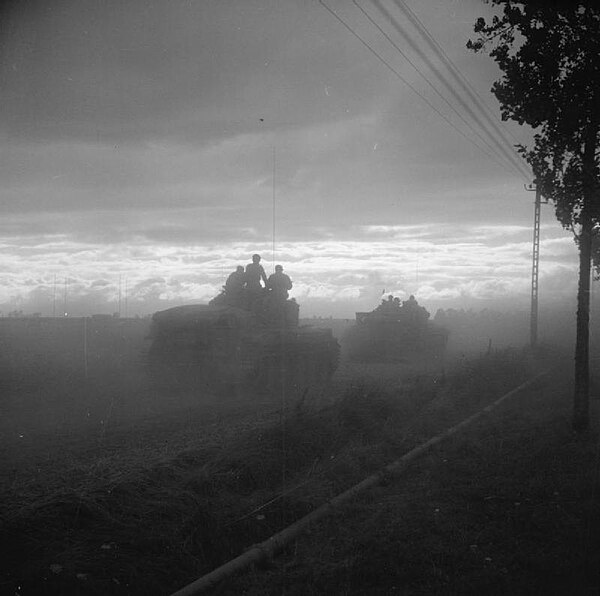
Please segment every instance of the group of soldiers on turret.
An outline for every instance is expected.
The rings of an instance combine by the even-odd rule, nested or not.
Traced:
[[[259,311],[265,301],[273,303],[283,303],[288,299],[292,284],[290,277],[284,273],[282,265],[276,265],[275,272],[267,278],[264,268],[260,263],[261,259],[260,255],[254,254],[251,262],[245,268],[240,265],[228,276],[224,288],[223,299],[226,304],[255,311]]]
[[[419,305],[413,294],[408,299],[401,302],[400,298],[389,295],[387,300],[382,300],[381,304],[371,313],[386,318],[409,321],[418,324],[423,324],[429,319],[430,313],[423,307]]]
[[[267,277],[264,269],[260,262],[262,257],[258,254],[253,254],[251,262],[244,268],[241,264],[228,276],[221,295],[211,301],[210,304],[223,304],[249,310],[259,315],[264,315],[265,311],[279,315],[288,299],[292,284],[290,277],[284,273],[282,265],[276,265],[274,273]],[[420,306],[413,294],[406,300],[402,301],[397,297],[390,295],[370,313],[360,313],[371,319],[401,320],[409,324],[424,325],[431,315],[424,307]]]

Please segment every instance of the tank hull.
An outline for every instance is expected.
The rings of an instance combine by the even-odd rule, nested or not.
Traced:
[[[348,331],[344,339],[344,353],[350,361],[375,362],[417,362],[424,358],[432,360],[441,360],[445,353],[448,337],[446,330],[430,324],[420,329],[408,329],[399,324],[372,324],[356,326]]]
[[[339,345],[330,330],[307,327],[267,325],[262,318],[246,310],[233,307],[210,305],[197,305],[170,309],[154,314],[149,353],[149,365],[156,381],[175,388],[204,387],[214,392],[302,392],[311,386],[324,384],[330,379],[337,367],[339,358]]]
[[[401,305],[400,300],[391,296],[372,312],[357,312],[355,326],[348,330],[344,338],[344,346],[345,356],[351,361],[374,362],[395,362],[412,364],[433,363],[443,361],[448,339],[448,331],[443,327],[429,320],[429,314],[425,308],[419,305],[413,295]]]

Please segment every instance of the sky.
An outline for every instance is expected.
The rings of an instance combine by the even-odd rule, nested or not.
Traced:
[[[23,0],[4,3],[0,39],[3,108],[0,112],[0,310],[76,316],[97,313],[146,314],[175,305],[206,301],[218,293],[228,274],[260,252],[267,274],[280,262],[295,283],[292,292],[305,316],[353,317],[355,311],[372,310],[387,292],[404,298],[411,294],[432,311],[438,308],[527,307],[530,298],[533,208],[527,166],[507,162],[513,144],[529,142],[531,131],[499,120],[499,106],[489,89],[500,73],[489,55],[471,53],[465,46],[478,16],[491,17],[493,8],[481,0],[433,0],[404,2],[490,109],[486,133],[479,125],[487,121],[395,0],[131,0],[127,2],[87,0]],[[571,233],[560,228],[551,205],[542,205],[539,302],[567,302],[575,307],[577,252]]]

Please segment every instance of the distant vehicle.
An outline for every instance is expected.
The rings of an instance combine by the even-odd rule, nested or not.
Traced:
[[[419,305],[413,296],[401,303],[399,299],[389,295],[388,299],[371,312],[356,312],[356,325],[349,329],[343,339],[344,352],[347,359],[351,361],[374,362],[395,362],[418,363],[425,360],[429,362],[442,359],[447,345],[448,331],[443,327],[429,320],[429,314],[425,308]]]
[[[338,366],[340,347],[331,330],[299,325],[299,307],[294,299],[277,300],[265,290],[250,305],[243,295],[228,296],[225,290],[206,305],[189,305],[171,308],[154,314],[152,318],[149,363],[155,379],[172,387],[204,385],[215,392],[247,391],[271,393],[284,391],[296,393],[329,380]]]

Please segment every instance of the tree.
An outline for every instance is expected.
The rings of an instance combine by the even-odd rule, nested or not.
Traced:
[[[593,238],[600,225],[599,129],[600,87],[600,10],[591,1],[551,2],[547,0],[492,0],[492,4],[502,6],[501,16],[494,16],[489,24],[482,18],[478,18],[473,29],[479,37],[466,46],[475,51],[487,50],[503,72],[502,78],[494,83],[492,91],[500,102],[502,119],[530,125],[534,132],[532,147],[516,146],[531,166],[541,193],[555,205],[556,215],[563,226],[573,231],[579,251],[579,278],[577,300],[573,426],[577,430],[584,430],[589,425],[589,332],[590,280]]]

